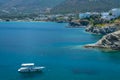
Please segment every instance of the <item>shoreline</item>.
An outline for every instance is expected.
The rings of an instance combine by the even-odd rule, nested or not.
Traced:
[[[0,21],[1,22],[51,22],[49,21],[29,21],[23,20],[19,20],[17,21]]]
[[[84,45],[85,48],[96,48],[107,49],[116,50],[120,50],[120,35],[119,37],[120,33],[120,29],[119,31],[116,31],[112,33],[108,34],[104,36],[98,41],[96,43]]]
[[[109,35],[110,37],[110,35],[115,33],[120,30],[120,29],[115,26],[117,25],[105,27],[101,28],[103,29],[99,28],[95,28],[95,29],[100,32],[98,32],[97,33],[90,31],[88,31],[85,29],[90,29],[91,30],[91,28],[86,26],[70,26],[68,25],[64,27],[67,28],[84,28],[87,33],[88,32],[90,34],[101,35],[101,33],[98,33],[101,32],[102,31],[99,31],[99,30],[106,31],[104,30],[107,29],[106,33],[105,31],[104,34],[102,35],[106,35],[101,38],[103,39],[101,39],[95,43],[93,44],[87,44],[82,47],[87,48],[95,48],[106,49],[119,50],[120,50],[119,47],[120,47],[118,44],[117,46],[113,44],[113,45],[107,45],[108,43],[106,43],[102,44],[102,43],[104,40],[108,41],[106,40]],[[0,21],[0,23],[4,23],[5,22],[5,23],[14,22],[24,22],[22,23],[27,22],[29,23],[34,22],[39,22],[37,23],[41,22],[39,23],[43,22],[47,23],[48,22],[58,23],[57,22],[49,21],[31,21],[21,20],[17,20],[19,21]],[[108,31],[109,30],[112,32],[107,33]],[[109,42],[109,44],[110,43],[112,42]],[[111,40],[112,41],[112,37]],[[106,44],[107,46],[105,46]],[[60,24],[61,24],[61,23],[60,22]],[[89,26],[90,26],[90,25],[89,24]],[[113,29],[115,30],[112,30]],[[93,29],[93,31],[94,31],[94,30]],[[119,33],[119,35],[120,35],[120,34]],[[118,37],[118,39],[119,39],[119,38]]]

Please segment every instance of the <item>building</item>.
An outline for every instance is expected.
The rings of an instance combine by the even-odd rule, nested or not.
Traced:
[[[100,18],[108,21],[109,21],[113,19],[115,19],[115,17],[113,16],[103,16]]]
[[[101,19],[108,20],[108,21],[116,18],[112,15],[111,16],[109,12],[104,12],[102,13],[101,14]]]
[[[109,12],[105,12],[101,13],[102,18],[104,16],[109,16]]]
[[[85,12],[87,13],[80,13],[79,16],[80,19],[90,18],[91,15],[93,15],[89,12]]]
[[[119,8],[115,8],[109,11],[110,12],[105,12],[101,13],[101,18],[105,20],[110,20],[120,17],[120,9]]]
[[[116,18],[120,16],[120,8],[115,8],[111,10],[110,9],[109,13]]]

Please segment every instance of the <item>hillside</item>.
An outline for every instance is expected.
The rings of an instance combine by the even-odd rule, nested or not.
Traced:
[[[4,1],[0,1],[0,12],[15,13],[19,13],[17,12],[22,13],[34,13],[32,12],[37,13],[38,13],[42,10],[47,9],[45,8],[50,8],[54,7],[63,1],[65,0],[2,0]]]
[[[59,13],[73,12],[79,12],[94,11],[99,11],[97,12],[109,10],[112,8],[120,7],[120,0],[65,0],[65,1],[58,5],[53,8],[52,11],[53,13],[57,13],[61,12]]]
[[[114,32],[106,35],[101,38],[103,39],[101,39],[97,42],[94,44],[89,44],[84,46],[87,48],[98,48],[109,49],[116,50],[120,50],[120,30],[115,32]]]

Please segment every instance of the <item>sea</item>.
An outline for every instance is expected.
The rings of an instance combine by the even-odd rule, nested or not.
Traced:
[[[44,22],[0,22],[0,80],[120,80],[120,51],[114,51],[103,49],[88,48],[84,48],[84,45],[97,42],[102,36],[101,35],[97,35],[85,32],[85,28],[66,28],[67,23]],[[22,63],[35,63],[36,66],[43,66],[46,68],[41,71],[43,72],[31,73],[19,73],[18,70],[21,66]]]

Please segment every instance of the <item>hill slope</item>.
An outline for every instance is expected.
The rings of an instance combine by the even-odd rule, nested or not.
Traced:
[[[104,36],[103,37],[103,38],[99,40],[99,41],[94,44],[89,44],[84,46],[87,48],[98,48],[109,49],[116,50],[120,50],[120,30],[106,35]]]
[[[120,7],[120,0],[65,0],[64,2],[58,5],[52,9],[53,14],[54,13],[57,13],[62,12],[60,13],[73,12],[79,12],[94,11],[99,11],[97,12],[101,11],[105,11],[108,10],[112,8]]]
[[[11,12],[23,12],[23,13],[25,12],[29,13],[36,12],[36,13],[41,11],[42,10],[46,8],[51,8],[57,5],[63,1],[65,0],[2,0],[4,1],[0,1],[0,11],[4,11],[2,10],[6,11]]]

